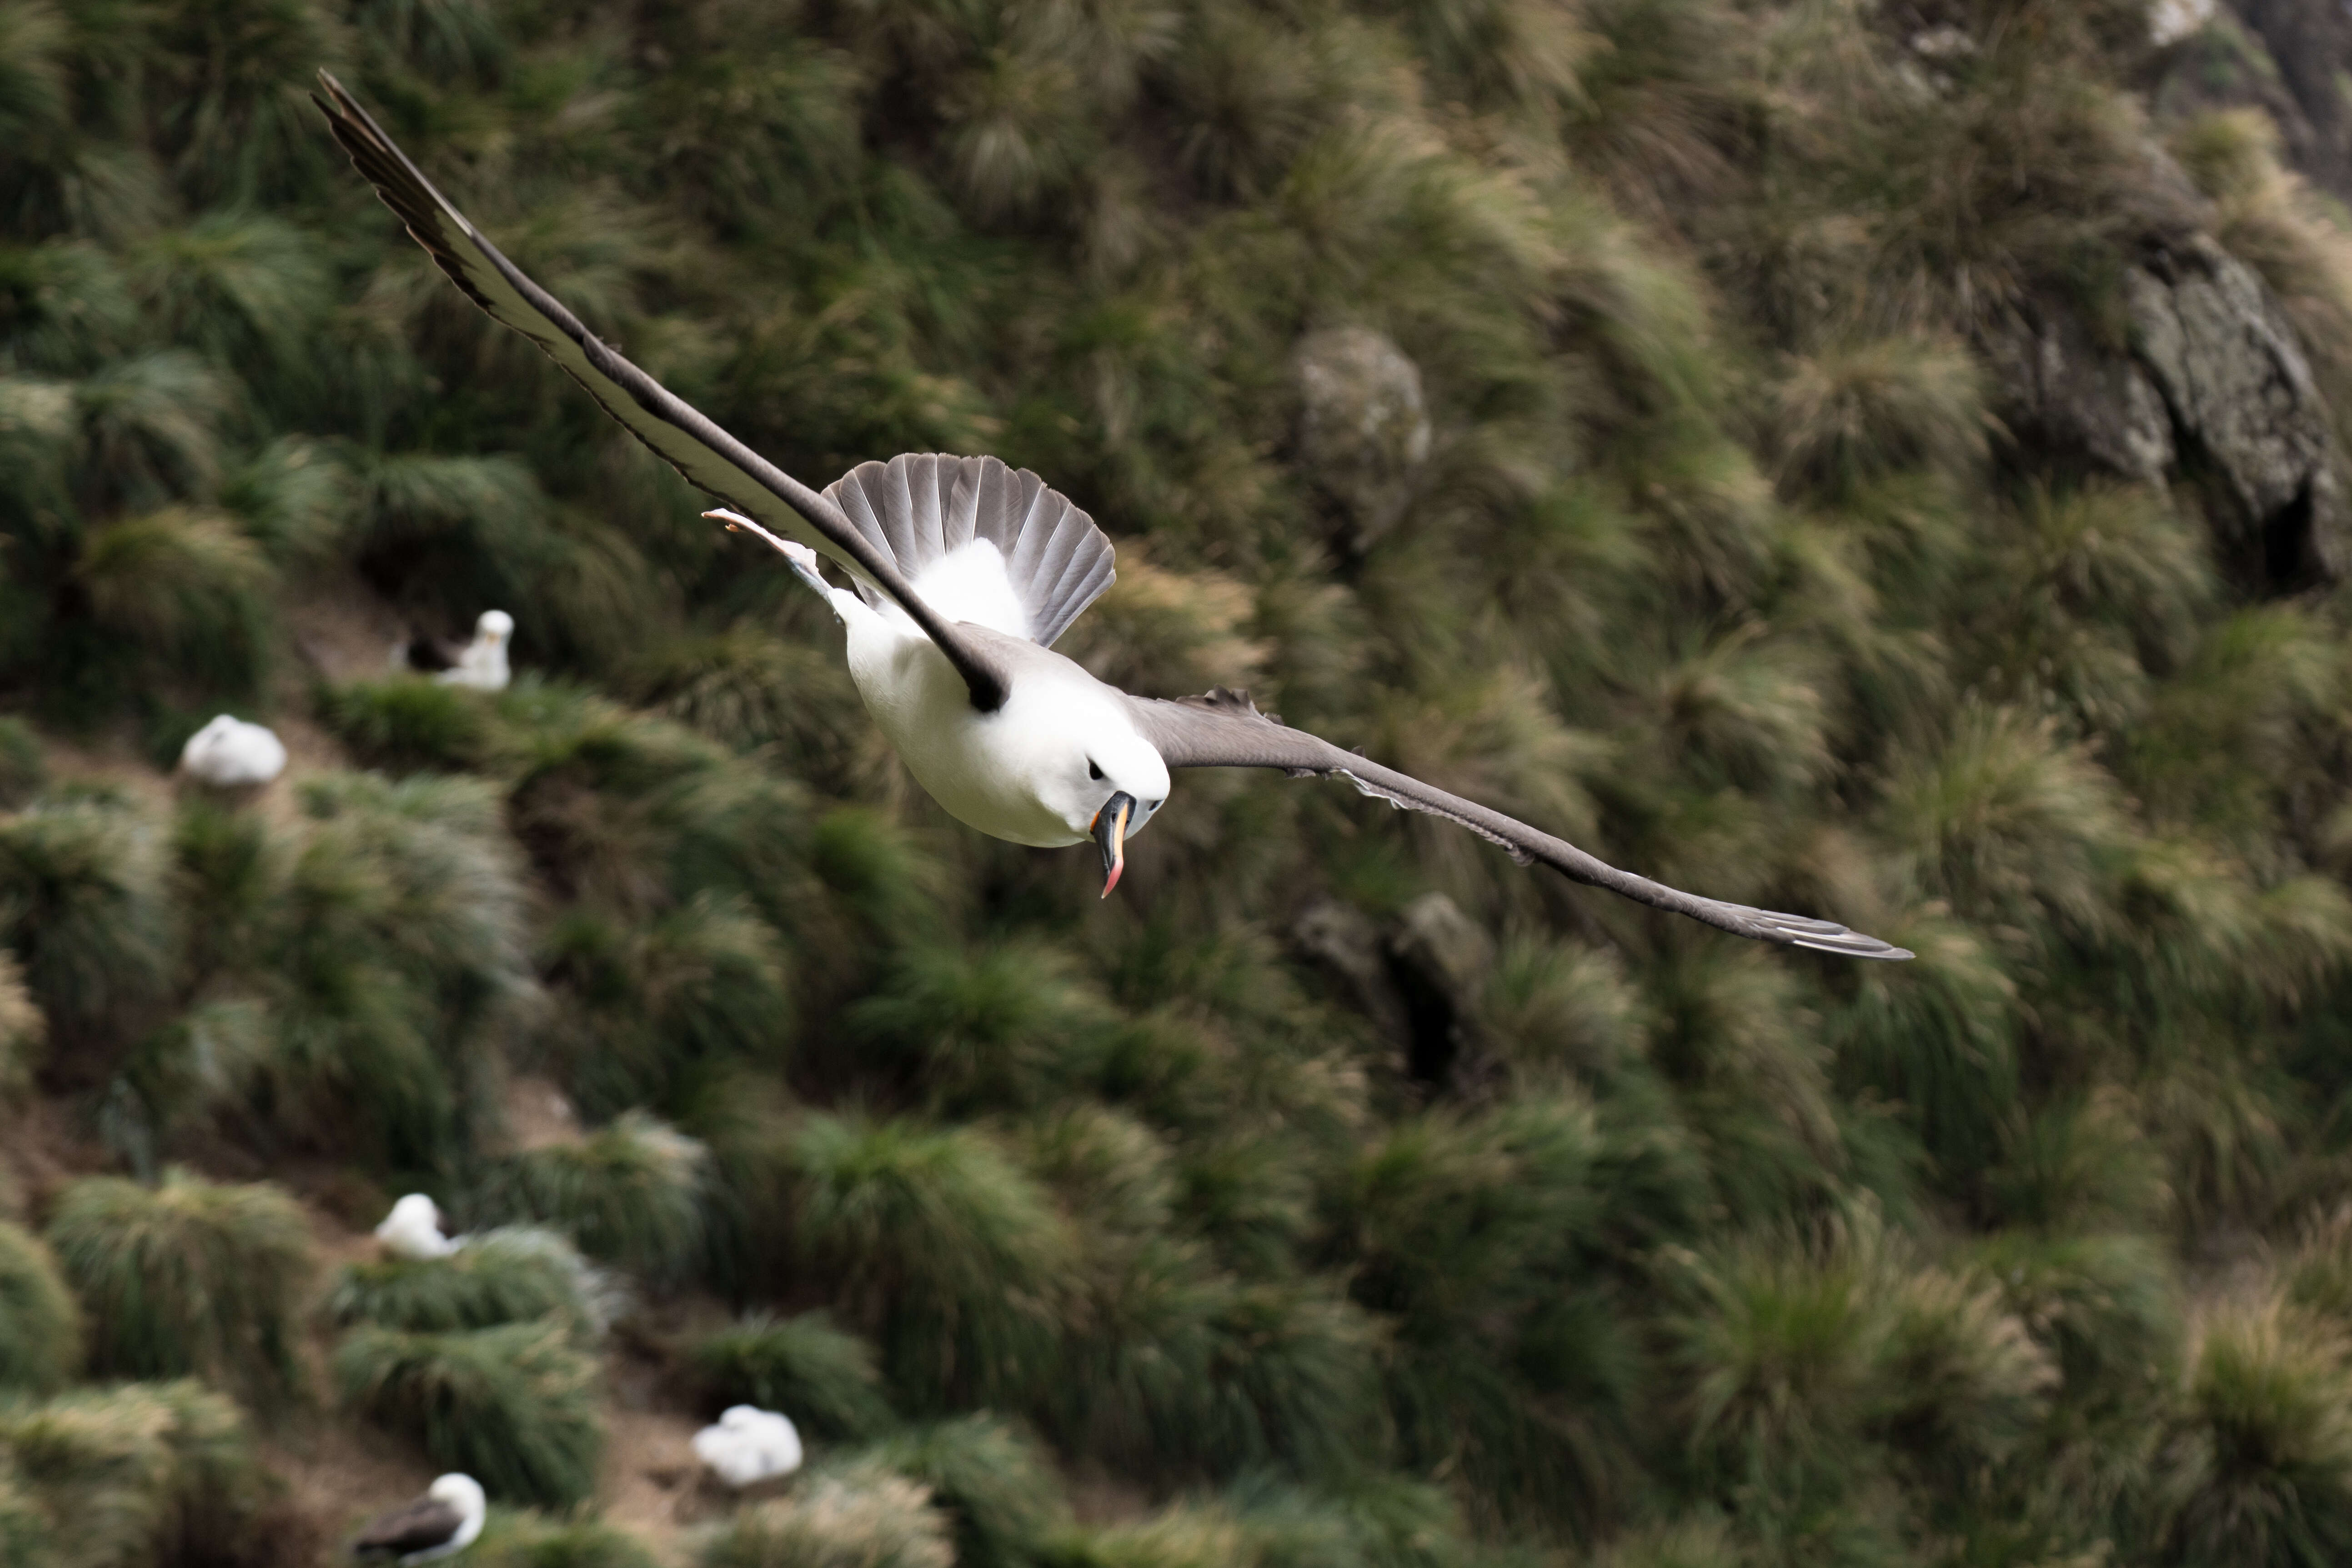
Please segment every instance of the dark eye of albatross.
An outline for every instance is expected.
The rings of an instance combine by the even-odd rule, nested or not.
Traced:
[[[1088,765],[1090,779],[1099,781],[1106,777],[1098,765],[1090,757]]]

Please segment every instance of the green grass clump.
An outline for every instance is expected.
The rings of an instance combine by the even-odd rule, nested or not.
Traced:
[[[417,1443],[436,1465],[472,1474],[494,1497],[552,1508],[571,1508],[593,1491],[604,1440],[597,1364],[573,1346],[568,1326],[559,1320],[447,1333],[412,1333],[365,1326],[348,1333],[333,1357],[334,1378],[345,1407]]]
[[[482,1535],[467,1552],[466,1561],[481,1568],[657,1568],[659,1561],[646,1544],[619,1528],[593,1521],[554,1522],[530,1513],[510,1514],[501,1510],[493,1513]]]
[[[173,933],[163,842],[154,824],[131,806],[98,798],[39,804],[0,818],[0,945],[13,950],[33,996],[59,1031],[87,1031],[159,994],[170,978]]]
[[[929,1488],[933,1505],[953,1521],[956,1562],[966,1568],[1018,1568],[1035,1561],[1066,1514],[1059,1478],[1046,1451],[1033,1438],[992,1415],[976,1415],[906,1429],[866,1449],[862,1458]]]
[[[35,1237],[17,1226],[0,1221],[0,1387],[44,1395],[70,1380],[80,1363],[81,1331],[79,1310],[46,1247]]]
[[[610,1321],[612,1289],[565,1238],[551,1231],[528,1227],[505,1227],[468,1236],[458,1251],[440,1258],[411,1259],[390,1258],[350,1265],[341,1271],[326,1301],[326,1315],[338,1328],[366,1324],[409,1332],[439,1333],[559,1317],[586,1342],[597,1338]]]
[[[415,675],[393,675],[381,679],[356,681],[321,692],[319,717],[364,763],[402,773],[431,768],[453,772],[487,760],[498,732],[491,706],[480,693]]]
[[[46,781],[47,768],[42,748],[31,727],[19,719],[0,714],[0,810],[15,810],[36,797]]]
[[[857,1439],[877,1436],[893,1420],[870,1347],[864,1341],[834,1326],[823,1311],[783,1318],[758,1311],[698,1340],[689,1352],[691,1363],[710,1394],[705,1402],[714,1407],[743,1403],[787,1414],[804,1435],[823,1439]]]
[[[0,1107],[20,1100],[29,1089],[43,1058],[47,1032],[46,1020],[24,984],[14,958],[0,952]]]
[[[39,1405],[0,1407],[0,1452],[48,1523],[54,1556],[34,1561],[100,1568],[123,1564],[248,1561],[235,1548],[268,1499],[268,1484],[238,1408],[227,1399],[187,1382],[77,1391]]]
[[[932,1506],[923,1487],[878,1467],[859,1466],[835,1473],[812,1477],[789,1499],[763,1503],[740,1512],[704,1543],[698,1561],[702,1568],[951,1568],[957,1560],[947,1518]]]
[[[2253,1308],[2219,1310],[2199,1325],[2190,1345],[2184,1404],[2165,1454],[2163,1487],[2171,1517],[2168,1545],[2181,1562],[2245,1566],[2333,1561],[2352,1551],[2352,1349],[2333,1328],[2273,1303]]]
[[[282,1192],[266,1185],[219,1185],[174,1169],[154,1189],[111,1176],[88,1178],[67,1186],[54,1207],[46,1236],[88,1317],[91,1368],[108,1375],[152,1378],[196,1375],[248,1399],[270,1402],[291,1393],[300,1380],[296,1353],[298,1312],[313,1266],[309,1229],[301,1212]]]
[[[790,1150],[794,1234],[806,1266],[835,1282],[836,1299],[877,1341],[894,1389],[923,1403],[1040,1391],[1053,1375],[1056,1315],[1075,1279],[1072,1233],[1044,1191],[976,1129],[933,1130],[916,1123],[812,1115],[795,1131]]]
[[[709,1156],[702,1144],[644,1111],[630,1111],[578,1142],[549,1145],[507,1157],[488,1173],[470,1206],[486,1220],[544,1225],[568,1236],[590,1257],[629,1269],[658,1286],[680,1282],[701,1262],[705,1246],[704,1191],[709,1178]]]
[[[32,1492],[16,1473],[12,1465],[0,1463],[0,1568],[45,1568],[53,1561],[53,1536],[47,1517]]]

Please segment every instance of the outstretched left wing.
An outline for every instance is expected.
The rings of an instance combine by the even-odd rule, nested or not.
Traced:
[[[1171,700],[1129,698],[1139,728],[1171,767],[1278,767],[1295,776],[1344,776],[1362,794],[1452,821],[1506,850],[1522,865],[1540,862],[1581,883],[1599,887],[1659,909],[1686,916],[1744,937],[1849,957],[1906,961],[1913,953],[1832,921],[1765,910],[1696,896],[1616,868],[1566,842],[1499,813],[1388,768],[1260,712],[1245,693],[1218,688],[1204,696]]]
[[[562,305],[513,265],[439,192],[331,74],[319,73],[327,99],[316,100],[352,161],[442,270],[470,300],[494,319],[528,337],[586,389],[610,415],[697,486],[775,531],[831,558],[869,588],[897,602],[963,677],[976,708],[990,712],[1003,705],[1010,674],[982,644],[931,609],[914,591],[900,569],[829,499],[778,469],[593,334]]]

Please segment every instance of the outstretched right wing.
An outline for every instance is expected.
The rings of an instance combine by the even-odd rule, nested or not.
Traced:
[[[1343,776],[1362,794],[1444,818],[1502,847],[1522,865],[1541,862],[1572,879],[1748,938],[1851,957],[1883,960],[1909,960],[1913,953],[1828,921],[1759,910],[1692,895],[1607,865],[1587,852],[1517,820],[1377,763],[1260,712],[1245,693],[1217,689],[1203,696],[1171,700],[1129,698],[1139,729],[1171,767],[1277,767],[1296,776]]]
[[[793,540],[814,548],[904,609],[964,678],[975,707],[988,712],[1003,705],[1009,674],[983,646],[934,612],[915,594],[898,567],[850,522],[835,502],[777,469],[588,331],[571,312],[516,268],[444,197],[331,74],[320,72],[328,100],[317,100],[354,164],[445,273],[486,313],[532,340],[616,419],[696,486]]]

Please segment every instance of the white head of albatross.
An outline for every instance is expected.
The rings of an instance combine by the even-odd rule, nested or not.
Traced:
[[[436,1479],[423,1497],[377,1517],[365,1527],[352,1544],[352,1555],[362,1560],[393,1560],[404,1565],[436,1561],[463,1551],[480,1536],[486,1520],[487,1501],[484,1489],[471,1476],[453,1472]]]
[[[425,1194],[410,1194],[397,1200],[390,1213],[373,1232],[394,1256],[413,1261],[446,1258],[457,1250],[457,1243],[443,1235],[440,1227],[441,1216],[433,1200]]]
[[[1146,826],[1166,800],[1171,788],[1171,773],[1160,752],[1138,731],[1123,703],[1103,700],[1095,691],[1043,680],[1016,690],[1001,721],[1014,731],[1003,748],[1013,776],[1066,832],[1066,845],[1092,838],[1099,848],[1104,879],[1101,896],[1108,899],[1123,872],[1125,841]]]

